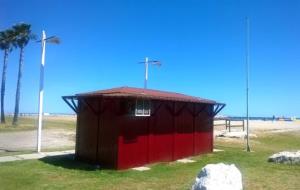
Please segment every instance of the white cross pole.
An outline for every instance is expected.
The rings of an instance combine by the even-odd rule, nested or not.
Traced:
[[[148,75],[148,57],[146,57],[145,60],[145,77],[144,84],[144,88],[147,89],[147,85]]]
[[[138,62],[144,64],[145,64],[145,73],[144,84],[144,88],[147,89],[148,74],[148,70],[149,64],[160,66],[161,66],[161,63],[159,61],[153,60],[149,60],[148,57],[146,57],[144,62]]]
[[[40,79],[39,94],[39,98],[38,115],[38,123],[37,140],[37,151],[38,153],[41,152],[41,140],[42,124],[43,108],[43,104],[44,86],[44,74],[45,56],[46,36],[45,31],[43,29],[42,34],[42,41],[41,39],[42,51],[41,61],[40,72]]]

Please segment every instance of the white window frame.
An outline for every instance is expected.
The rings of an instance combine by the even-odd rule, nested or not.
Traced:
[[[140,117],[149,117],[151,114],[151,107],[150,102],[151,104],[150,100],[144,99],[136,99],[135,110],[135,116]],[[138,113],[139,108],[138,110],[138,106],[141,106],[142,107],[142,111],[141,115],[140,113]],[[148,102],[149,108],[147,109],[145,109],[145,104],[146,100]],[[142,102],[142,105],[138,105],[138,101],[139,103]],[[148,113],[145,114],[145,110],[148,110]]]

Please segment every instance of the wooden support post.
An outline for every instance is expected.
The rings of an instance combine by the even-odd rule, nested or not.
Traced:
[[[229,121],[230,120],[226,119],[226,131],[229,127]]]
[[[245,124],[245,120],[243,118],[243,132],[244,130]]]
[[[229,132],[231,132],[231,121],[229,119]]]
[[[76,104],[73,99],[78,97],[74,96],[63,96],[62,98],[69,106],[77,115],[78,111],[78,106],[77,108]],[[69,98],[70,99],[72,103],[69,102]]]
[[[75,159],[79,158],[78,157],[78,151],[80,146],[79,144],[80,140],[79,142],[80,135],[79,137],[80,133],[79,135],[80,132],[79,131],[79,126],[81,122],[81,118],[80,115],[82,114],[75,114],[77,115],[76,124],[76,131],[75,136],[76,140],[75,147]],[[78,113],[80,112],[81,108],[82,104],[81,106],[80,100],[78,100]]]
[[[196,106],[197,105],[193,104],[193,115],[192,113],[193,119],[193,155],[196,155],[195,146],[196,148],[195,143],[195,139],[196,125],[195,127],[196,121],[195,123],[196,116],[195,111],[196,113]]]
[[[173,120],[172,118],[173,122],[172,121],[173,125],[173,129],[172,142],[172,159],[174,162],[175,158],[175,144],[176,128],[176,113],[175,115],[176,111],[176,104],[174,101],[172,105],[172,109],[173,115],[172,113]]]
[[[97,116],[97,129],[96,133],[97,131],[96,141],[97,145],[96,143],[96,154],[95,161],[96,165],[99,165],[99,155],[98,157],[99,151],[99,142],[100,144],[99,140],[100,124],[100,120],[101,112],[100,114],[102,99],[97,99],[98,107],[98,111],[96,112],[92,107],[92,112],[96,113],[98,114],[94,114]]]

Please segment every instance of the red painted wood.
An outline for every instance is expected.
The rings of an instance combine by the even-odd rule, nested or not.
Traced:
[[[168,111],[165,106],[166,105],[162,105],[155,115],[155,117],[151,117],[150,123],[149,144],[149,162],[170,161],[172,160],[172,152],[173,144],[172,140],[173,132],[173,126],[169,124],[173,123],[172,122],[172,116]]]
[[[97,131],[97,123],[98,121],[97,116],[93,114],[90,108],[85,104],[81,102],[80,101],[80,106],[79,115],[77,123],[77,132],[76,153],[76,157],[81,160],[84,160],[91,163],[96,163],[97,141],[97,135],[95,131]],[[92,105],[97,105],[97,101],[93,99],[92,100],[88,99],[86,101]]]
[[[199,116],[195,118],[195,154],[199,154],[204,153],[211,152],[213,148],[213,137],[212,124],[210,121],[210,117],[205,112],[201,112]],[[206,109],[208,110],[212,108],[208,107]]]
[[[119,101],[117,100],[106,100],[104,99],[101,103],[101,110],[105,109],[104,113],[99,114],[100,118],[98,136],[99,137],[98,142],[98,155],[97,160],[101,167],[110,168],[117,168],[117,164],[118,136],[118,128],[117,124],[118,118],[117,112],[115,112],[119,110]]]
[[[192,156],[194,152],[193,148],[194,144],[193,125],[193,115],[188,112],[188,108],[193,109],[190,103],[182,111],[175,119],[175,124],[174,153],[174,160],[190,156]],[[186,103],[176,103],[176,109],[174,110],[178,111],[181,110],[182,106]]]
[[[119,144],[118,151],[118,169],[125,169],[131,167],[139,166],[148,163],[148,136],[147,131],[148,133],[146,118],[144,117],[124,116],[119,124],[120,124]]]
[[[192,112],[201,110],[202,105],[196,104],[195,111],[193,103],[175,102],[175,110],[178,114],[176,117],[172,114],[172,106],[174,102],[170,102],[159,100],[153,102],[155,108],[161,101],[163,104],[154,116],[148,117],[138,117],[125,113],[124,102],[135,101],[123,98],[103,98],[100,107],[102,111],[99,122],[99,130],[97,116],[86,106],[82,104],[80,106],[79,118],[77,122],[78,136],[76,144],[76,154],[80,159],[99,164],[101,167],[123,169],[144,165],[148,163],[173,160],[212,151],[213,144],[212,127],[212,118],[205,111],[194,118]],[[98,101],[90,100],[90,104],[97,110]],[[177,112],[186,104],[187,106],[179,113]],[[207,111],[212,110],[212,106],[207,106]],[[166,105],[169,105],[169,110]]]

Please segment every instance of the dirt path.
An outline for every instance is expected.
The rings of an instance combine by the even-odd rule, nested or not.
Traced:
[[[19,131],[17,132],[10,132],[0,133],[0,151],[4,152],[5,151],[18,151],[31,150],[35,150],[36,146],[36,142],[37,136],[36,131]],[[42,149],[60,148],[74,146],[75,144],[75,131],[59,129],[46,129],[42,131]]]
[[[254,120],[250,120],[249,123],[249,129],[251,133],[256,133],[265,132],[269,133],[276,132],[298,131],[300,130],[300,121],[270,121]],[[221,125],[223,126],[217,126],[214,128],[216,132],[217,131],[224,131],[225,129],[225,125]],[[242,129],[242,127],[231,127],[232,131],[241,131]],[[241,124],[240,120],[239,122],[235,121],[232,121],[231,124],[234,125],[239,125]],[[218,121],[214,123],[217,124],[224,123],[224,121]]]

